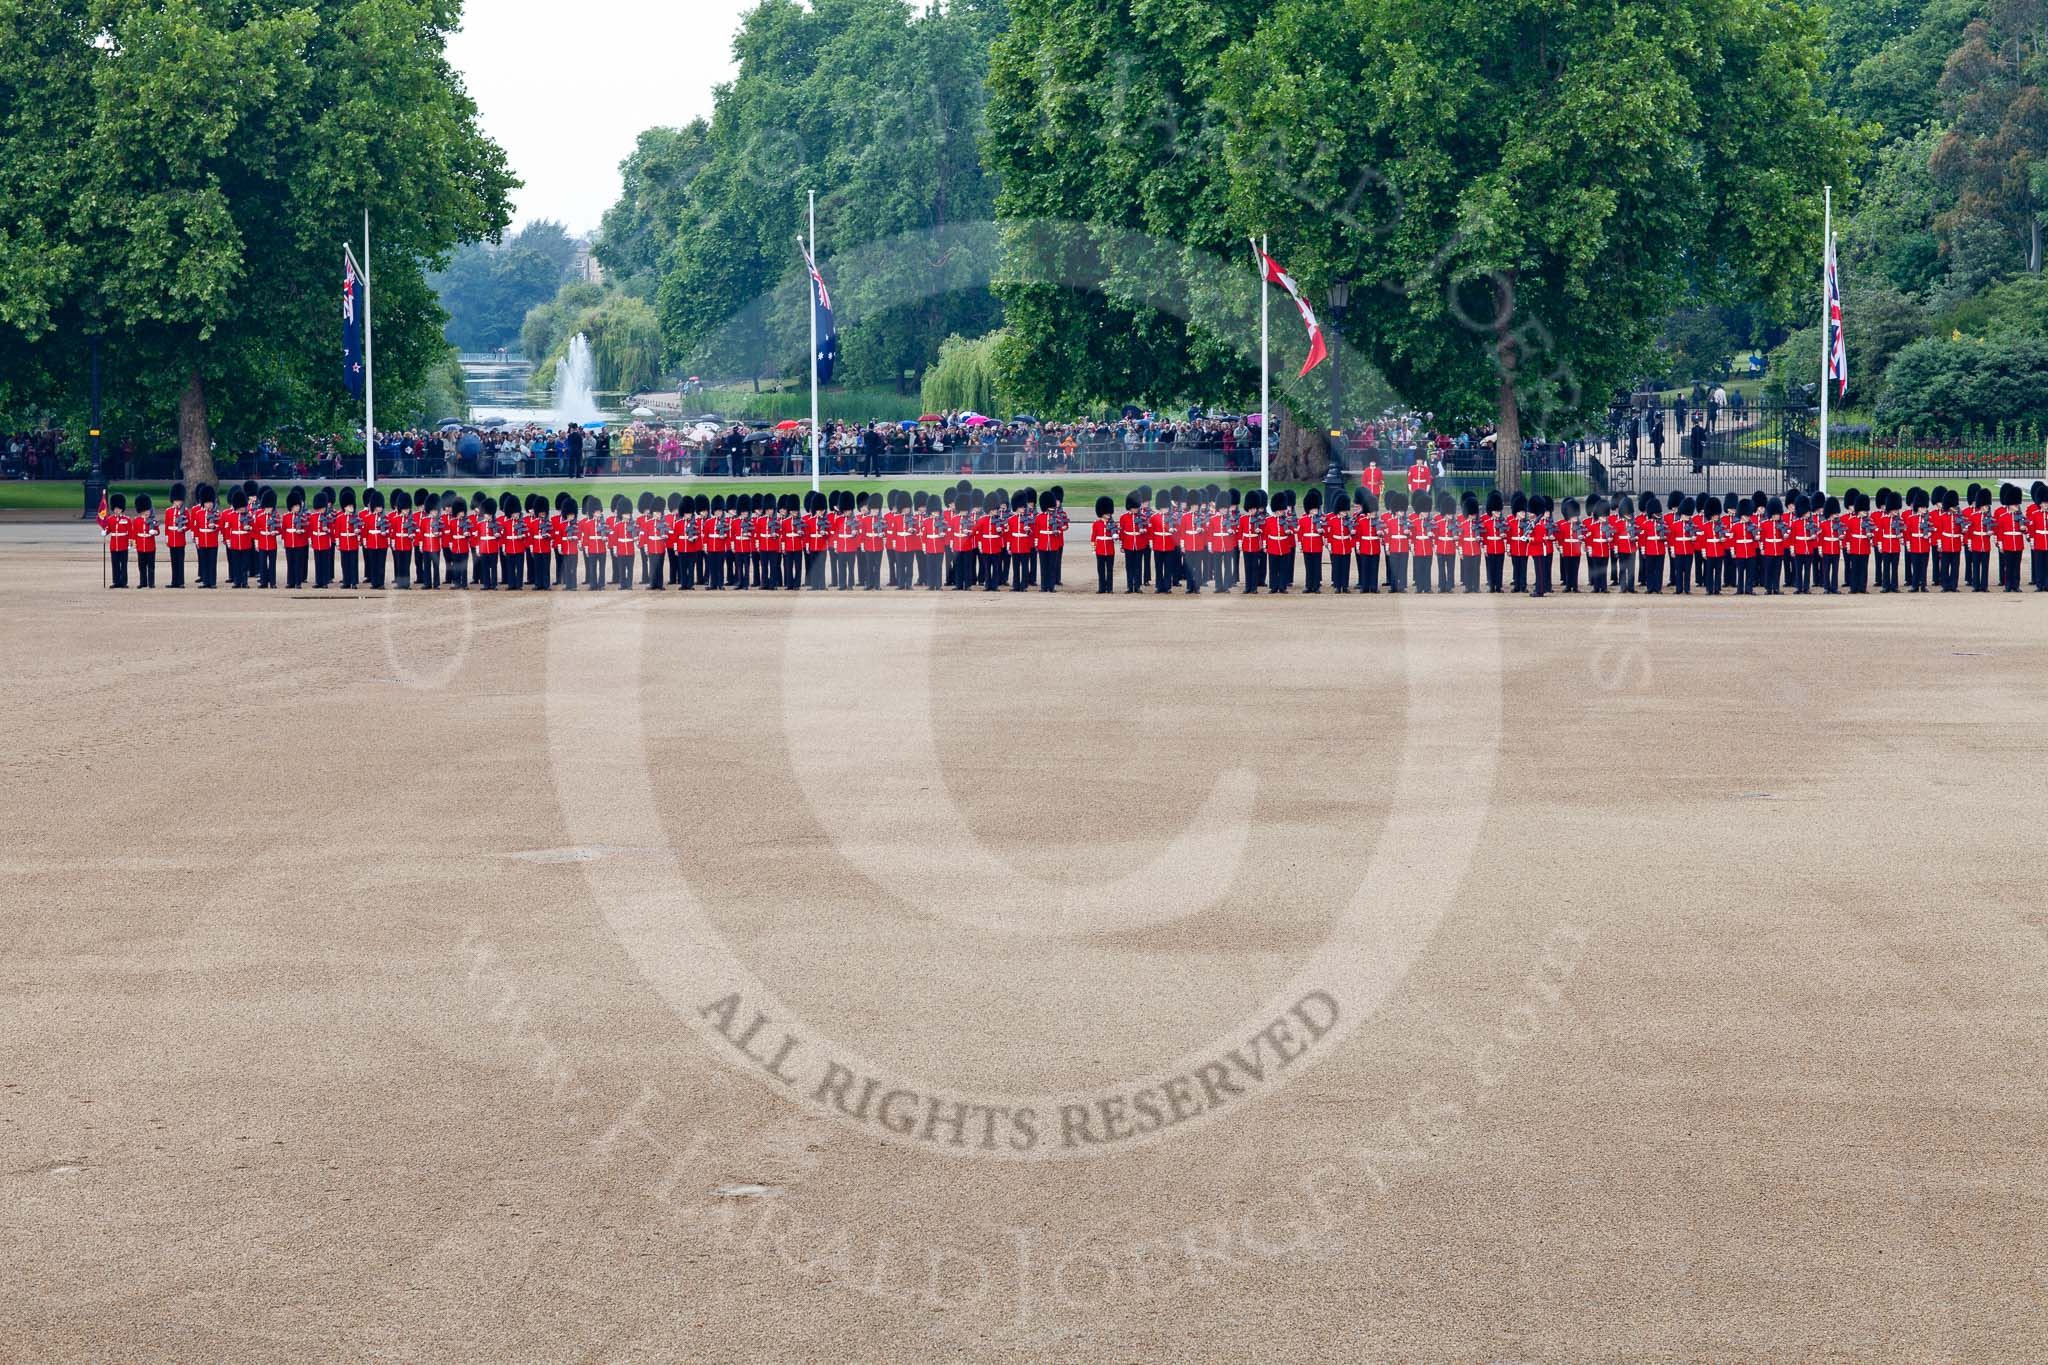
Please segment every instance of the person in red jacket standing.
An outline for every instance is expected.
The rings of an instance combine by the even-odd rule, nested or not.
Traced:
[[[2001,485],[1998,508],[1992,525],[1998,554],[1999,578],[2002,591],[2018,594],[2021,590],[2021,568],[2022,556],[2027,544],[2027,529],[2020,510],[2022,499],[2019,487],[2011,482]]]
[[[173,589],[185,588],[184,566],[187,535],[187,516],[185,487],[182,482],[174,482],[169,491],[169,501],[162,521],[171,574],[169,587]]]
[[[1098,596],[1113,593],[1116,561],[1119,547],[1117,526],[1114,520],[1115,508],[1112,498],[1104,495],[1098,497],[1095,504],[1095,518],[1090,531],[1090,541],[1096,568]]]
[[[384,496],[381,490],[371,487],[365,491],[358,520],[363,554],[364,581],[371,590],[383,590],[388,559],[388,526],[384,513]]]
[[[1901,495],[1887,488],[1879,491],[1877,509],[1873,516],[1873,534],[1876,557],[1876,573],[1878,588],[1883,593],[1894,594],[1900,592],[1900,562],[1904,547],[1904,533]]]
[[[1908,491],[1906,507],[1900,519],[1901,533],[1903,541],[1905,590],[1909,593],[1925,593],[1928,579],[1928,563],[1932,545],[1931,527],[1926,513],[1928,496],[1925,490],[1917,486]]]
[[[360,586],[361,532],[355,488],[346,485],[339,492],[339,507],[334,520],[334,532],[339,563],[341,587],[346,590],[355,590]]]
[[[135,511],[129,522],[129,536],[136,563],[136,588],[154,588],[156,584],[156,540],[158,525],[153,514],[152,500],[146,493],[136,498]]]
[[[101,502],[97,512],[97,524],[102,533],[108,556],[109,567],[108,586],[117,589],[127,586],[129,550],[129,519],[127,513],[125,495],[118,493],[109,494],[103,489]]]
[[[1992,542],[1990,489],[1972,483],[1970,487],[1970,498],[1964,521],[1966,568],[1972,590],[1981,593],[1989,592]]]
[[[1552,562],[1551,551],[1553,537],[1550,500],[1545,494],[1530,498],[1528,505],[1529,517],[1525,532],[1526,551],[1533,573],[1533,582],[1530,593],[1532,600],[1548,595],[1552,581]]]
[[[1666,537],[1673,590],[1678,595],[1689,595],[1693,584],[1698,548],[1694,500],[1687,495],[1666,513]]]
[[[1612,539],[1607,520],[1605,502],[1597,495],[1588,499],[1580,530],[1589,588],[1593,594],[1606,595],[1608,588],[1608,576],[1612,554]]]
[[[1375,510],[1384,498],[1385,488],[1385,473],[1375,460],[1369,460],[1361,475],[1361,486]],[[1361,498],[1361,507],[1365,507],[1365,501]]]
[[[1516,490],[1511,497],[1509,504],[1509,518],[1506,529],[1511,573],[1510,591],[1514,593],[1526,593],[1528,585],[1529,561],[1529,536],[1532,510],[1530,500],[1522,491]]]
[[[1321,594],[1325,531],[1325,518],[1322,511],[1320,489],[1310,488],[1303,498],[1303,514],[1297,524],[1297,536],[1304,572],[1304,593],[1309,594]]]
[[[1384,507],[1379,519],[1380,538],[1386,573],[1386,588],[1389,593],[1405,592],[1410,554],[1409,526],[1406,495],[1398,491],[1386,493]]]
[[[1507,552],[1509,539],[1507,515],[1501,493],[1496,488],[1488,493],[1485,512],[1481,518],[1480,529],[1482,547],[1485,558],[1487,588],[1491,594],[1501,594],[1504,590]]]
[[[284,511],[279,522],[279,532],[285,560],[285,582],[288,590],[298,591],[307,585],[310,529],[305,507],[305,494],[301,487],[295,485],[287,491]]]
[[[1616,591],[1631,594],[1636,591],[1638,536],[1636,507],[1631,497],[1624,495],[1609,516],[1612,550],[1611,580]]]
[[[1151,553],[1155,593],[1159,595],[1169,594],[1174,586],[1179,542],[1174,494],[1162,490],[1158,505],[1150,514],[1146,540]]]
[[[1356,520],[1349,497],[1339,493],[1326,519],[1325,530],[1329,553],[1333,591],[1339,595],[1348,595],[1353,556],[1356,543]]]
[[[414,531],[411,510],[411,496],[405,489],[399,488],[392,491],[385,516],[386,538],[389,543],[391,575],[390,580],[393,590],[402,591],[410,587],[414,550]]]
[[[1431,513],[1431,497],[1426,491],[1416,491],[1411,483],[1407,498],[1410,509],[1408,514],[1409,552],[1414,591],[1418,593],[1433,593],[1432,574],[1435,546]]]
[[[2031,583],[2037,592],[2048,592],[2048,482],[2036,481],[2031,487],[2031,501],[2026,507],[2024,516],[2030,544]]]
[[[195,568],[198,585],[205,590],[217,587],[217,575],[219,532],[219,513],[216,490],[210,485],[202,483],[195,486],[193,503],[186,520],[195,550]]]
[[[1051,593],[1057,591],[1059,563],[1064,548],[1064,537],[1059,510],[1053,503],[1053,490],[1049,489],[1041,502],[1033,527],[1038,563],[1038,582],[1041,592]]]
[[[1237,529],[1236,546],[1241,558],[1242,570],[1241,574],[1245,595],[1255,595],[1265,586],[1264,523],[1268,494],[1261,490],[1250,490],[1245,495]]]
[[[879,591],[881,583],[882,561],[885,538],[882,523],[882,507],[879,497],[869,497],[857,514],[858,544],[861,581],[864,591]]]
[[[1406,490],[1410,501],[1422,507],[1429,507],[1433,481],[1433,472],[1427,461],[1423,446],[1418,446],[1416,457],[1406,473]]]
[[[1576,499],[1568,497],[1562,502],[1554,533],[1558,551],[1561,592],[1568,594],[1577,594],[1583,545],[1580,528],[1581,507]]]
[[[1380,590],[1381,566],[1384,550],[1384,540],[1378,509],[1372,496],[1361,486],[1354,527],[1354,539],[1357,561],[1356,579],[1359,592],[1377,595]]]
[[[250,510],[247,490],[238,487],[231,492],[228,510],[222,518],[221,529],[227,555],[231,587],[245,590],[249,585],[253,542],[249,522]]]
[[[1434,495],[1435,512],[1432,521],[1433,554],[1437,575],[1437,592],[1445,594],[1451,593],[1456,585],[1458,561],[1458,546],[1454,515],[1457,504],[1449,491],[1439,488]]]
[[[1468,595],[1480,592],[1483,549],[1478,499],[1473,492],[1467,491],[1462,496],[1456,521],[1456,540],[1462,591]]]

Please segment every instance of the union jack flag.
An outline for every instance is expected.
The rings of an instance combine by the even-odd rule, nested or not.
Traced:
[[[1825,279],[1827,311],[1827,380],[1838,383],[1838,397],[1845,395],[1848,379],[1848,358],[1846,348],[1843,308],[1835,240],[1831,232],[1826,248]]]

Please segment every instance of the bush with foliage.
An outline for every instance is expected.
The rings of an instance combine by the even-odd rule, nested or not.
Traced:
[[[1975,429],[1995,429],[2003,424],[2048,425],[2048,338],[2028,337],[1982,341],[1929,338],[1904,347],[1893,360],[1875,416],[1880,429],[1905,428],[1924,433],[1960,433]]]

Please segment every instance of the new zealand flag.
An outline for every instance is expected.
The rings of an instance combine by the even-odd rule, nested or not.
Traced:
[[[352,252],[345,250],[345,273],[342,294],[342,311],[344,327],[344,377],[349,393],[359,399],[363,396],[365,383],[363,336],[364,295],[361,276]]]

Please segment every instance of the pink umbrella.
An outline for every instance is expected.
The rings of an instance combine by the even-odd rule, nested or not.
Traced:
[[[976,414],[967,417],[962,420],[962,425],[971,427],[990,424],[992,419]]]

